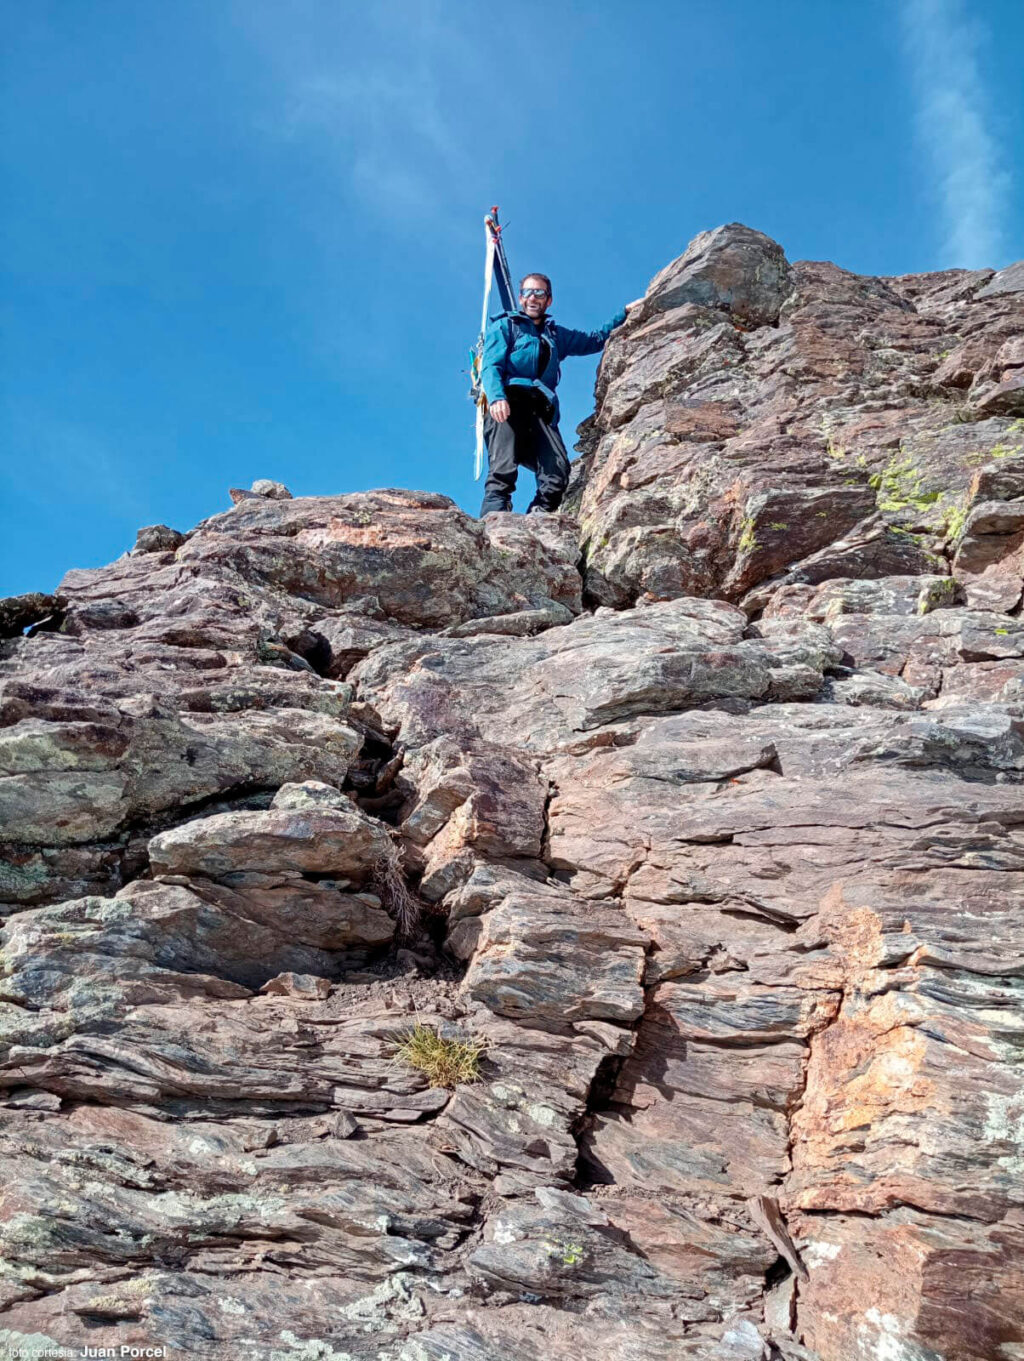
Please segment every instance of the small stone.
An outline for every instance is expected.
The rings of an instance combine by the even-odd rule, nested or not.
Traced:
[[[242,1127],[241,1142],[243,1150],[248,1152],[265,1150],[278,1145],[281,1141],[277,1127],[271,1124],[261,1123]]]
[[[250,490],[255,495],[275,500],[293,499],[292,494],[284,484],[268,479],[258,479],[253,482]]]
[[[81,637],[90,632],[106,630],[116,630],[135,627],[139,622],[138,614],[127,604],[120,600],[102,600],[73,607],[66,616],[61,631],[68,635]]]
[[[497,1195],[508,1198],[524,1195],[534,1188],[534,1183],[529,1174],[525,1174],[514,1171],[507,1173],[501,1173],[493,1179],[493,1189]]]
[[[921,615],[927,614],[939,609],[953,608],[966,603],[966,593],[962,583],[952,577],[937,577],[931,579],[921,587],[917,599],[917,613]]]
[[[691,241],[684,254],[663,269],[652,281],[637,313],[644,320],[690,303],[721,310],[747,326],[756,327],[775,324],[782,304],[792,287],[790,269],[782,247],[765,235],[736,222],[700,234]]]
[[[330,1132],[336,1139],[347,1139],[352,1137],[361,1129],[358,1122],[348,1111],[340,1110],[334,1116]]]
[[[390,843],[382,824],[374,823],[348,800],[343,806],[230,812],[200,818],[159,834],[148,842],[151,868],[155,875],[199,873],[214,878],[242,872],[275,873],[285,871],[316,874],[338,880],[365,881]]]
[[[295,810],[320,807],[348,809],[351,805],[347,796],[336,788],[325,783],[313,780],[282,785],[272,800],[272,808],[280,810]]]
[[[429,968],[431,963],[424,955],[407,948],[397,950],[395,957],[396,961],[403,969],[423,972]]]
[[[322,1000],[329,996],[332,984],[328,979],[311,975],[286,972],[277,975],[266,983],[260,990],[261,994],[275,996],[286,996],[301,1000],[311,1001]]]
[[[182,533],[167,526],[161,524],[140,528],[137,533],[136,541],[133,552],[137,553],[174,551],[185,542],[185,537]]]
[[[923,688],[909,685],[900,678],[876,671],[864,670],[843,678],[835,679],[829,686],[832,702],[854,706],[869,706],[899,710],[916,710],[928,696]]]
[[[729,1321],[717,1345],[710,1354],[717,1361],[764,1361],[768,1356],[768,1348],[757,1329],[748,1319],[735,1319]]]

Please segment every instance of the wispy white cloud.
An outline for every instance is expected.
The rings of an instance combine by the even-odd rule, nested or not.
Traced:
[[[979,19],[967,17],[962,0],[902,0],[903,42],[914,85],[918,134],[936,176],[946,229],[945,251],[950,266],[977,267],[1002,263],[1004,235],[1003,226],[1009,198],[1010,180],[992,124],[992,113],[982,73],[981,58],[986,36]]]
[[[343,30],[335,23],[339,11],[313,4],[286,13],[273,6],[246,10],[248,25],[276,72],[279,103],[263,130],[292,140],[320,138],[331,147],[341,181],[358,202],[385,224],[401,230],[414,218],[444,219],[480,163],[474,154],[472,125],[460,115],[460,106],[473,107],[468,96],[486,62],[486,51],[452,20],[440,0],[406,0],[399,8],[369,7],[354,18],[350,10]]]
[[[392,370],[396,353],[394,295],[421,293],[436,276],[459,288],[471,269],[475,286],[482,244],[482,210],[494,200],[493,170],[487,156],[496,149],[488,117],[496,99],[507,99],[504,83],[496,87],[492,31],[461,4],[446,0],[401,0],[396,4],[359,5],[339,0],[233,0],[233,37],[240,35],[258,56],[259,85],[243,107],[249,127],[266,146],[303,169],[293,180],[288,212],[309,247],[306,293],[290,298],[289,307],[303,307],[303,342],[332,373],[368,374],[373,382]],[[358,346],[346,319],[359,302]],[[366,244],[369,236],[380,238],[380,250]],[[352,261],[358,260],[363,273],[357,279]]]

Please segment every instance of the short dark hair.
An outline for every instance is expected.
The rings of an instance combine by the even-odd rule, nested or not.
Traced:
[[[537,272],[532,272],[525,275],[520,281],[519,288],[520,294],[528,279],[535,279],[543,282],[546,288],[548,296],[551,296],[552,290],[551,280],[545,274]]]

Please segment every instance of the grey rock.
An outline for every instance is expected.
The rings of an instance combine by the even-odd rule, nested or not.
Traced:
[[[864,705],[901,710],[913,710],[919,708],[929,694],[924,688],[911,686],[897,677],[880,672],[861,671],[848,677],[833,680],[829,688],[829,696],[834,702],[853,705]]]
[[[293,972],[286,972],[276,975],[265,983],[259,990],[261,994],[271,996],[287,996],[298,1000],[319,1001],[329,996],[332,987],[329,979],[307,974],[300,974]]]
[[[639,1256],[631,1253],[583,1219],[563,1209],[549,1210],[524,1205],[508,1207],[493,1219],[489,1239],[472,1253],[470,1269],[492,1289],[526,1291],[543,1299],[582,1299],[606,1292],[636,1296],[669,1296],[673,1285]]]
[[[43,620],[57,612],[59,607],[55,596],[39,592],[31,593],[0,599],[0,639],[19,636],[26,628]]]
[[[277,808],[263,812],[226,813],[198,819],[158,835],[149,842],[150,862],[155,874],[200,874],[214,879],[249,870],[264,873],[287,872],[327,874],[365,881],[386,852],[388,841],[385,831],[346,799],[347,807],[309,806]]]
[[[544,894],[532,895],[526,890],[511,895],[484,917],[484,929],[463,984],[465,993],[497,1014],[513,1017],[527,1024],[547,1023],[561,1026],[587,1019],[604,1019],[629,1026],[642,1011],[643,939],[621,913],[591,906],[584,917],[572,911],[574,904],[569,895]]]
[[[570,624],[574,616],[568,608],[553,601],[548,607],[466,621],[441,631],[443,636],[458,637],[470,637],[479,634],[494,634],[506,636],[531,636],[553,626]]]
[[[1024,498],[978,502],[968,515],[954,561],[954,572],[964,584],[967,602],[975,608],[1010,612],[1017,606],[1024,591]]]
[[[971,489],[973,501],[1011,500],[1024,497],[1024,439],[1019,449],[1014,446],[1015,452],[978,469]]]
[[[734,223],[697,235],[684,254],[658,274],[649,285],[641,313],[643,318],[691,303],[723,310],[749,326],[774,324],[790,288],[790,271],[782,247],[769,238],[738,223]]]
[[[1024,374],[1017,370],[1012,370],[1008,378],[993,385],[972,398],[971,406],[982,418],[998,415],[1014,417],[1024,416]]]
[[[1018,261],[996,272],[987,284],[975,294],[976,298],[981,299],[1008,294],[1020,293],[1024,292],[1024,261]]]
[[[256,479],[250,489],[253,494],[275,500],[287,500],[292,499],[292,494],[284,484],[268,479]]]
[[[329,808],[351,810],[351,800],[336,788],[322,782],[310,780],[299,783],[291,783],[282,785],[274,796],[270,806],[275,810],[292,811],[307,809]]]
[[[137,533],[135,546],[133,551],[137,553],[160,552],[173,552],[185,542],[185,536],[178,531],[161,524],[140,528]]]

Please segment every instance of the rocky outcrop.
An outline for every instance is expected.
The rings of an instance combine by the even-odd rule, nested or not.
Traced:
[[[1024,721],[1022,319],[1019,268],[876,280],[787,259],[776,242],[737,226],[704,234],[658,277],[607,348],[568,515],[470,519],[443,496],[400,491],[306,499],[264,480],[187,535],[154,525],[110,568],[70,572],[54,595],[0,602],[0,896],[2,907],[0,1347],[165,1347],[202,1358],[568,1361],[586,1352],[614,1361],[1010,1361],[1024,1353],[1024,1224],[1020,980],[1024,973]],[[480,1080],[438,1088],[399,1051],[413,1024],[480,1047]]]
[[[767,583],[947,570],[968,518],[986,497],[974,481],[978,470],[1003,459],[1024,467],[1024,352],[1020,347],[1021,292],[1019,274],[959,271],[884,280],[855,276],[830,264],[787,264],[777,243],[745,228],[725,227],[698,237],[680,259],[661,273],[609,348],[598,383],[596,412],[586,430],[577,494],[590,598],[621,608],[646,595],[657,600],[690,593],[743,600]],[[1013,533],[1006,521],[985,533]]]

